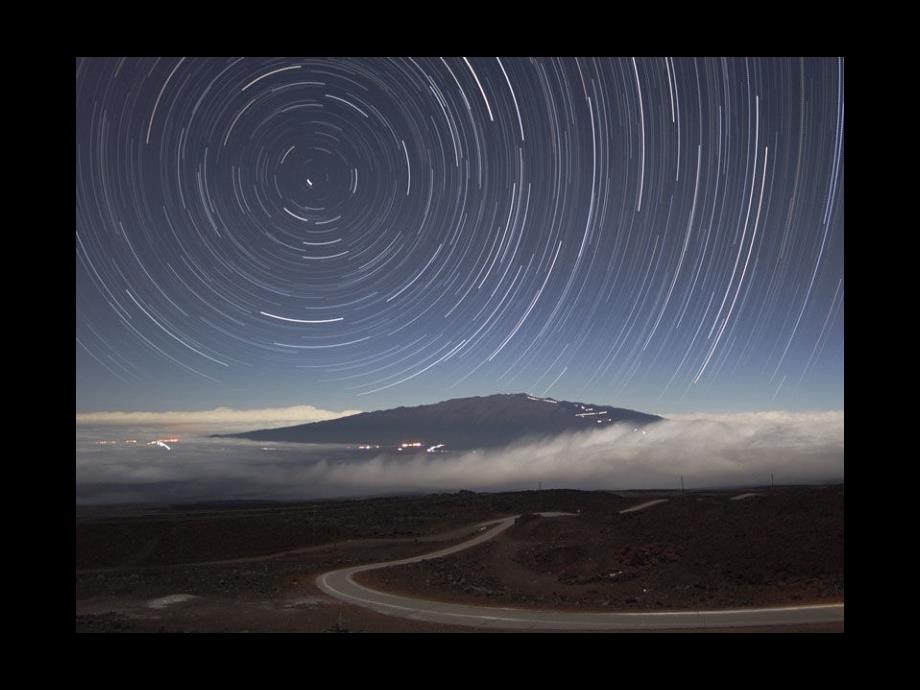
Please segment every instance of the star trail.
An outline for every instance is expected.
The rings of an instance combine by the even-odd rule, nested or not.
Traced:
[[[89,58],[76,61],[76,350],[78,411],[188,409],[224,404],[277,406],[303,403],[371,410],[470,395],[520,391],[662,412],[713,409],[840,409],[843,403],[843,300],[844,60],[836,58],[457,58]]]

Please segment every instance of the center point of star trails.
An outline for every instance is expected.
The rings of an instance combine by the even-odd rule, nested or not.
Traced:
[[[76,59],[76,348],[79,408],[115,408],[137,398],[143,405],[222,404],[257,395],[352,407],[369,399],[376,405],[431,402],[445,397],[523,391],[666,412],[734,409],[838,409],[843,401],[844,319],[845,60],[837,57],[175,57]]]

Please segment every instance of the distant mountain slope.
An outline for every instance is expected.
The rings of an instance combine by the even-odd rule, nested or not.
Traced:
[[[375,444],[384,447],[417,441],[427,446],[443,444],[447,450],[457,450],[501,446],[526,437],[549,437],[565,432],[588,430],[616,423],[642,426],[662,420],[660,416],[619,408],[535,397],[525,394],[498,394],[490,396],[453,399],[433,404],[362,413],[337,419],[281,428],[259,430],[224,436],[262,441],[312,443]]]

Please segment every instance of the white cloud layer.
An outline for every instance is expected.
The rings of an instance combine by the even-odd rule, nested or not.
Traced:
[[[645,432],[615,426],[492,450],[460,453],[370,456],[340,447],[293,444],[268,444],[230,439],[186,438],[170,451],[143,445],[91,446],[93,427],[79,431],[77,447],[77,477],[78,503],[129,500],[264,498],[285,499],[423,491],[481,490],[486,491],[535,489],[539,481],[544,488],[622,489],[679,488],[682,475],[688,488],[768,485],[773,473],[777,484],[844,481],[844,413],[840,411],[807,413],[774,412],[676,416],[645,428]],[[127,438],[127,429],[119,427],[120,436]]]
[[[682,474],[689,485],[706,486],[769,482],[771,472],[782,482],[820,481],[843,478],[843,412],[805,413],[769,412],[731,415],[697,415],[668,420],[635,432],[631,427],[608,427],[597,431],[565,435],[544,442],[517,445],[494,451],[462,453],[444,460],[422,455],[403,461],[379,457],[368,463],[331,466],[325,478],[337,484],[366,484],[393,488],[406,486],[473,487],[506,486],[536,484],[596,488],[653,488],[678,486]]]
[[[224,407],[220,407],[210,410],[190,411],[142,412],[109,411],[76,414],[76,425],[148,426],[161,425],[165,426],[186,424],[209,425],[219,429],[225,426],[246,424],[270,426],[279,426],[328,420],[359,413],[361,410],[330,411],[306,405],[288,407],[241,410]]]

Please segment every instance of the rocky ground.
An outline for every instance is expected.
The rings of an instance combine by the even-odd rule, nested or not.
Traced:
[[[451,557],[364,573],[357,579],[376,588],[452,601],[549,609],[650,610],[763,606],[843,601],[843,487],[767,490],[737,501],[728,500],[739,492],[689,493],[637,512],[619,514],[621,502],[600,500],[574,517],[544,518],[534,515],[521,516],[512,528],[492,541]]]
[[[768,489],[741,501],[727,500],[738,492],[703,493],[536,491],[499,494],[459,494],[321,502],[276,506],[78,509],[76,521],[76,631],[81,632],[246,632],[291,631],[318,632],[465,632],[472,631],[390,618],[327,598],[312,584],[317,574],[348,565],[389,560],[432,551],[467,538],[475,522],[517,513],[528,515],[496,541],[447,558],[362,575],[383,588],[438,598],[493,604],[609,610],[636,610],[704,605],[725,606],[843,600],[843,487]],[[643,511],[621,515],[618,511],[656,497],[670,500]],[[529,515],[541,511],[576,512],[578,517],[545,519]],[[843,626],[803,626],[802,631],[839,630]]]

